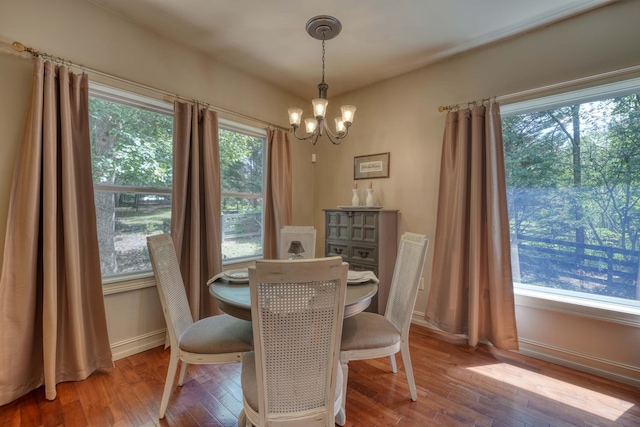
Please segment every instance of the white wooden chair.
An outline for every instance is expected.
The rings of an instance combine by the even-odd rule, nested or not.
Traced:
[[[294,261],[276,260],[256,261],[255,267],[249,268],[254,343],[255,352],[247,353],[243,358],[242,374],[241,378],[244,408],[239,417],[238,426],[297,426],[301,427],[334,426],[334,418],[341,405],[342,377],[338,362],[340,341],[343,319],[348,265],[339,257]]]
[[[344,320],[340,358],[344,381],[342,395],[343,401],[341,407],[345,408],[348,371],[348,361],[370,359],[389,356],[393,373],[397,372],[395,354],[401,352],[412,401],[417,401],[417,394],[410,356],[408,338],[412,314],[425,261],[428,245],[428,240],[427,236],[407,232],[402,235],[397,256],[388,300],[384,316],[376,313],[363,312]],[[344,413],[338,418],[340,425],[344,425],[345,419]]]
[[[170,340],[170,360],[160,407],[159,418],[164,418],[179,361],[182,361],[178,385],[183,385],[189,363],[196,364],[219,364],[240,362],[244,353],[252,350],[252,335],[251,322],[234,318],[226,314],[209,317],[194,322],[190,310],[173,242],[168,233],[147,237],[147,244]]]
[[[303,247],[305,252],[301,254],[305,259],[310,259],[315,258],[316,234],[316,229],[312,226],[284,226],[280,231],[279,259],[288,259],[290,255],[288,252],[292,241],[300,241]]]

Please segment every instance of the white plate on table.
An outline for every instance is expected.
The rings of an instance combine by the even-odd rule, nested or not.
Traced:
[[[223,279],[224,279],[230,282],[237,283],[246,283],[249,281],[248,272],[248,268],[244,268],[240,269],[235,269],[227,270],[223,272]]]

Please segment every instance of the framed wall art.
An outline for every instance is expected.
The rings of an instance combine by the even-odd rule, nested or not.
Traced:
[[[388,151],[387,153],[383,153],[354,157],[354,180],[362,179],[383,178],[389,178],[389,168],[390,154]]]

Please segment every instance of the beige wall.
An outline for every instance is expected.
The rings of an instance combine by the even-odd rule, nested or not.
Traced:
[[[342,145],[318,144],[318,162],[316,166],[315,211],[315,227],[323,228],[322,208],[350,204],[353,181],[353,156],[391,152],[390,178],[371,180],[383,206],[401,210],[400,231],[414,231],[434,237],[438,192],[441,146],[446,113],[437,112],[439,106],[504,95],[640,64],[640,27],[633,22],[640,13],[640,2],[635,1],[611,6],[529,34],[457,57],[331,100],[334,105],[349,103],[357,106],[356,117],[348,138]],[[421,311],[426,304],[426,292],[420,292],[417,306]],[[429,283],[430,268],[426,268],[425,277]]]
[[[357,106],[356,120],[348,139],[338,147],[321,140],[315,148],[293,139],[294,179],[294,224],[314,224],[318,230],[318,254],[323,254],[324,221],[321,209],[350,203],[353,180],[353,156],[385,152],[391,152],[391,178],[372,180],[380,205],[401,210],[400,231],[414,231],[434,237],[441,144],[445,115],[436,111],[439,106],[510,93],[640,64],[640,28],[635,17],[640,16],[640,1],[624,1],[619,4],[442,62],[331,100],[331,108],[347,102]],[[13,40],[111,74],[190,97],[271,122],[286,125],[286,107],[309,103],[274,87],[136,27],[85,2],[74,0],[4,0],[0,5],[0,39]],[[636,351],[640,338],[637,315],[624,324],[529,305],[525,299],[518,298],[518,322],[524,351],[545,358],[640,384],[640,352]],[[112,346],[120,357],[162,342],[162,320],[156,298],[148,280],[132,281],[130,290],[105,295]],[[30,86],[31,62],[0,54],[0,243],[3,243],[13,161]],[[426,303],[426,291],[419,292],[415,320],[418,324]],[[427,287],[430,281],[432,254],[430,250],[425,271]],[[317,164],[311,164],[311,153],[317,153]]]
[[[124,20],[84,1],[72,0],[43,1],[39,0],[3,0],[0,4],[0,48],[6,51],[9,44],[14,40],[44,52],[68,59],[78,64],[148,86],[202,101],[261,120],[288,126],[287,107],[305,102],[257,78],[227,67],[202,55],[135,26]],[[164,342],[164,323],[152,279],[142,279],[118,285],[117,289],[110,289],[105,296],[110,337],[115,356],[121,357]],[[5,230],[13,167],[20,131],[29,99],[32,68],[31,61],[0,53],[0,258],[3,253]],[[293,144],[292,151],[294,161],[293,216],[295,224],[310,224],[313,220],[313,169],[309,167],[312,149],[307,144]],[[103,81],[108,84],[118,84],[92,75],[92,80]],[[263,128],[259,123],[249,123]]]
[[[441,146],[446,114],[437,112],[438,106],[465,103],[472,100],[504,95],[640,64],[640,26],[636,25],[640,12],[640,1],[626,1],[507,41],[495,44],[363,89],[332,100],[333,105],[352,104],[357,106],[356,118],[348,139],[339,147],[319,143],[315,193],[315,225],[321,232],[319,238],[323,237],[323,208],[350,204],[353,181],[353,156],[386,152],[391,152],[390,179],[371,180],[383,206],[401,211],[400,232],[413,231],[435,237]],[[615,378],[640,384],[640,318],[636,315],[629,325],[573,315],[561,309],[547,310],[526,306],[524,298],[518,298],[517,318],[523,351],[555,361],[564,358],[570,365],[587,370],[602,370],[602,363]],[[427,291],[420,291],[415,310],[414,322],[420,322],[426,306]],[[430,249],[424,275],[428,291],[433,253]]]

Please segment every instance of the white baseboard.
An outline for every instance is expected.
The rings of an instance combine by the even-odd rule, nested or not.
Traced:
[[[640,388],[640,369],[636,367],[609,360],[598,358],[591,355],[577,352],[563,348],[559,348],[531,340],[519,338],[519,353],[524,355],[598,376],[622,383],[628,384]]]
[[[112,356],[114,361],[139,353],[164,344],[165,343],[166,329],[162,329],[153,332],[138,336],[114,343],[111,343]]]
[[[428,323],[425,319],[425,313],[421,312],[414,311],[412,314],[412,318],[411,323],[414,324],[432,329],[434,327]]]
[[[595,357],[591,355],[573,351],[569,349],[557,347],[519,337],[520,354],[552,363],[622,383],[631,385],[640,388],[640,368],[634,366],[623,364],[613,361]],[[421,326],[432,329],[436,329],[425,320],[424,313],[414,311],[412,315],[412,323]]]

